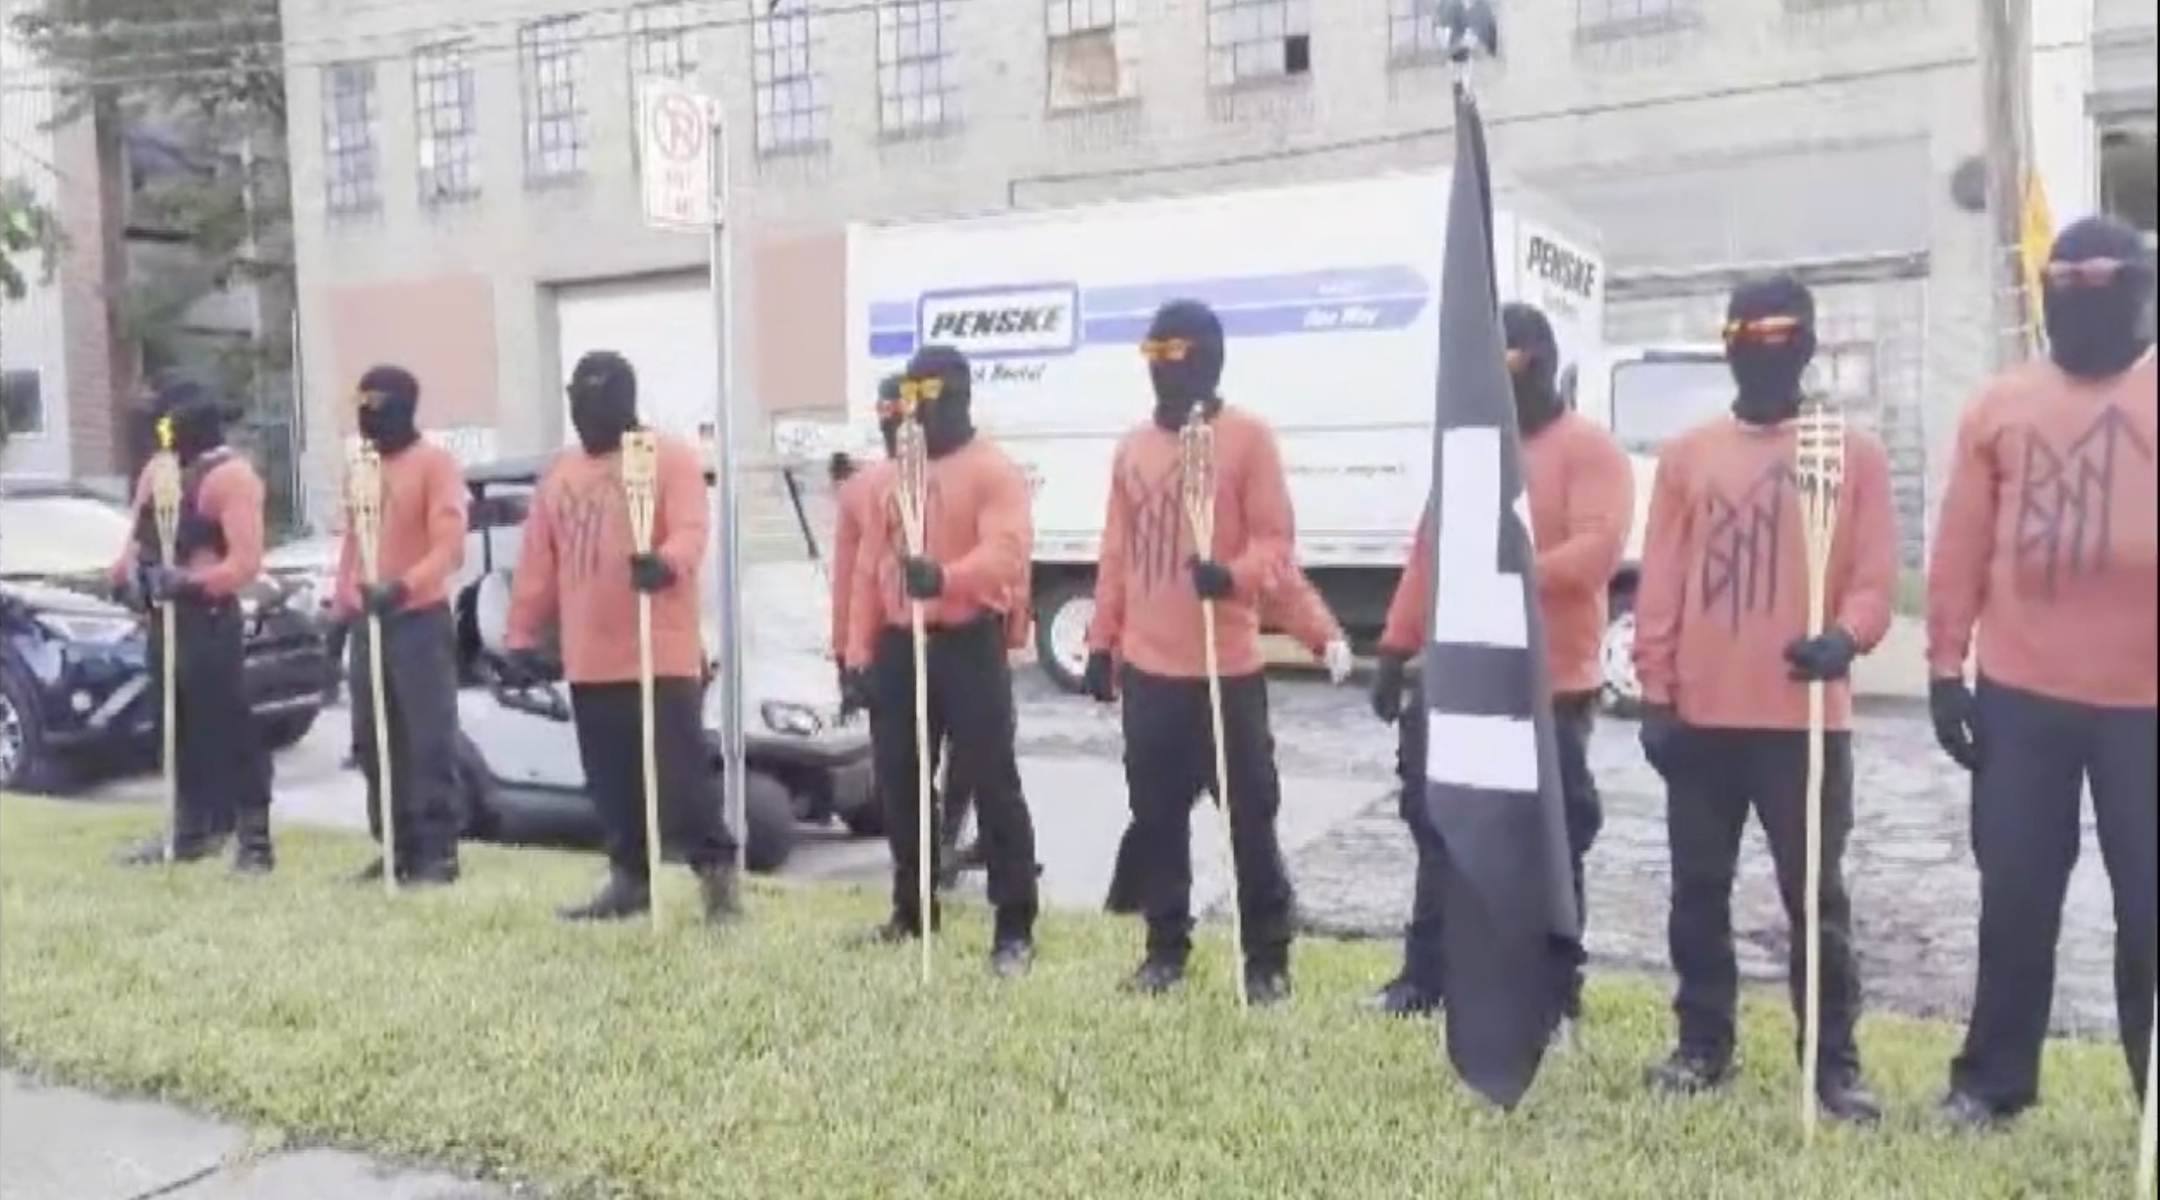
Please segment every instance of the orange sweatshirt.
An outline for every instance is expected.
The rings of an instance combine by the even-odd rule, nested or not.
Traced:
[[[226,545],[222,556],[208,548],[197,549],[180,564],[210,598],[232,597],[256,581],[261,573],[266,537],[264,511],[266,495],[263,481],[246,457],[234,451],[226,451],[223,459],[205,470],[197,486],[196,511],[201,519],[215,523]],[[147,464],[136,480],[133,509],[138,518],[150,504],[150,468]],[[132,540],[112,569],[115,579],[124,577],[137,558]]]
[[[1599,653],[1607,620],[1609,585],[1623,557],[1633,515],[1635,480],[1627,456],[1605,430],[1581,416],[1568,412],[1523,443],[1523,468],[1533,536],[1538,594],[1552,690],[1560,695],[1596,690],[1601,680]],[[1381,643],[1383,649],[1406,657],[1421,652],[1427,639],[1431,607],[1431,541],[1428,517],[1420,520],[1409,559],[1390,604]]]
[[[381,461],[382,503],[377,553],[380,579],[401,581],[409,592],[403,609],[415,610],[447,601],[449,580],[463,564],[467,533],[467,492],[460,467],[449,451],[423,440]],[[341,617],[359,612],[360,565],[358,539],[348,515],[338,560],[333,607]]]
[[[1109,652],[1141,672],[1169,678],[1199,679],[1206,675],[1200,606],[1188,564],[1196,551],[1180,491],[1180,436],[1147,422],[1125,435],[1115,453],[1095,588],[1096,608],[1087,639],[1091,650]],[[1215,605],[1218,669],[1226,676],[1254,674],[1263,668],[1258,606],[1293,564],[1295,521],[1280,452],[1273,432],[1261,418],[1226,404],[1213,420],[1215,462],[1213,539],[1208,556],[1231,570],[1236,592]]]
[[[1005,618],[1015,602],[1023,606],[1033,539],[1030,492],[1023,472],[986,437],[979,435],[963,447],[928,463],[924,556],[938,563],[945,573],[944,594],[924,605],[926,626],[933,629],[961,625],[991,611]],[[862,668],[871,664],[880,628],[911,626],[911,603],[905,595],[902,566],[906,546],[895,498],[898,469],[879,475],[879,493],[854,564],[845,664]]]
[[[558,620],[566,678],[575,683],[627,682],[639,678],[637,594],[631,585],[630,561],[634,548],[622,485],[619,452],[596,457],[574,448],[559,453],[540,482],[527,521],[514,578],[506,641],[511,649],[533,648],[550,620]],[[676,572],[675,582],[652,596],[653,659],[657,677],[700,678],[707,667],[701,627],[700,572],[710,530],[702,452],[694,443],[661,434],[657,461],[654,552]]]
[[[1999,684],[2095,706],[2150,708],[2160,701],[2155,665],[2160,656],[2155,610],[2160,601],[2160,529],[2156,529],[2156,445],[2156,360],[2149,350],[2140,363],[2111,381],[2080,381],[2046,362],[2022,364],[1989,383],[1963,413],[1936,531],[1927,580],[1928,659],[1936,677],[1962,677],[1977,628],[1977,670]]]
[[[1807,633],[1808,563],[1800,498],[1792,482],[1796,436],[1790,424],[1764,430],[1721,416],[1668,441],[1661,454],[1649,512],[1636,610],[1635,661],[1645,700],[1672,704],[1688,724],[1712,728],[1806,730],[1807,684],[1791,681],[1783,649]],[[1847,431],[1844,479],[1826,575],[1827,624],[1842,627],[1865,652],[1887,633],[1896,579],[1896,534],[1887,455],[1874,436]],[[1826,688],[1826,728],[1843,731],[1850,725],[1850,681],[1838,681]]]
[[[1278,586],[1260,598],[1259,615],[1263,627],[1280,631],[1294,638],[1317,658],[1323,655],[1327,646],[1343,637],[1339,623],[1321,595],[1304,573],[1293,565],[1287,570]]]
[[[836,662],[843,660],[849,625],[855,568],[865,531],[877,524],[877,507],[885,495],[886,481],[893,468],[890,459],[863,465],[839,487],[836,496],[837,515],[833,539],[829,585],[831,614],[829,649]]]

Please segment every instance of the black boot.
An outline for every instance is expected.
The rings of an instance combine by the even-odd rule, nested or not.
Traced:
[[[1028,902],[999,907],[995,914],[992,944],[989,960],[991,974],[1001,978],[1013,978],[1026,974],[1032,966],[1035,950],[1032,932],[1037,913],[1034,903]]]
[[[400,886],[425,887],[446,887],[454,884],[459,880],[461,873],[459,861],[454,854],[442,855],[415,855],[411,862],[402,864],[399,873]]]
[[[1721,1088],[1731,1079],[1731,1065],[1729,1060],[1685,1048],[1674,1051],[1666,1060],[1649,1068],[1645,1073],[1646,1084],[1651,1090],[1669,1095],[1682,1096],[1698,1095]]]
[[[734,863],[728,862],[697,869],[696,874],[703,918],[706,924],[715,928],[728,926],[741,919],[744,914],[738,873]]]
[[[1247,968],[1243,982],[1247,1004],[1251,1007],[1267,1007],[1286,1002],[1292,996],[1292,986],[1287,970],[1281,966],[1256,962]]]
[[[245,875],[261,875],[270,873],[275,868],[275,857],[270,828],[270,817],[268,809],[257,812],[243,812],[238,819],[235,851],[231,867],[235,873]]]
[[[621,870],[611,870],[606,881],[593,898],[583,904],[558,910],[558,918],[571,922],[614,921],[627,919],[645,914],[650,910],[651,896],[649,883],[638,879]]]
[[[865,948],[896,945],[917,940],[921,937],[921,923],[913,914],[896,911],[883,922],[850,938],[852,945]],[[930,923],[933,932],[940,928],[940,914],[934,912]]]
[[[1868,1126],[1879,1124],[1883,1116],[1880,1102],[1866,1086],[1859,1070],[1855,1067],[1826,1067],[1819,1073],[1816,1093],[1823,1115],[1841,1124]]]
[[[1036,955],[1032,938],[1024,937],[999,938],[991,948],[988,965],[991,974],[1000,978],[1016,978],[1029,973]]]
[[[221,853],[226,839],[224,835],[177,838],[169,847],[163,837],[148,839],[124,848],[114,855],[116,865],[128,867],[194,863],[215,857]]]
[[[1124,990],[1143,995],[1160,995],[1175,989],[1185,980],[1187,963],[1183,957],[1150,954],[1123,984]]]
[[[1946,1122],[1959,1129],[1971,1132],[1989,1132],[2008,1126],[2015,1118],[2015,1114],[1999,1108],[1988,1101],[1965,1090],[1953,1088],[1940,1103],[1937,1111]]]
[[[1443,1005],[1438,991],[1423,987],[1404,977],[1399,976],[1364,1000],[1364,1007],[1370,1012],[1393,1017],[1419,1016],[1438,1012]]]

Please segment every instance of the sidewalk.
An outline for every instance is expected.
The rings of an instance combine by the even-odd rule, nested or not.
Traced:
[[[515,1192],[436,1173],[409,1171],[350,1154],[320,1150],[281,1152],[246,1131],[157,1104],[109,1099],[73,1089],[44,1087],[10,1073],[0,1074],[0,1195],[7,1200],[312,1200],[512,1200]]]

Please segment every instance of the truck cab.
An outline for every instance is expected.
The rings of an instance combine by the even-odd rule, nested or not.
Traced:
[[[1729,410],[1734,389],[1722,346],[1713,342],[1609,347],[1601,364],[1578,380],[1576,410],[1609,430],[1630,458],[1635,480],[1635,509],[1623,565],[1613,580],[1607,630],[1601,649],[1602,701],[1607,711],[1629,716],[1640,706],[1640,692],[1633,665],[1634,607],[1639,565],[1658,453],[1668,439]]]

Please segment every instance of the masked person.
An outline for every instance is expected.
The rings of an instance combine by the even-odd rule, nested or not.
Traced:
[[[390,847],[399,881],[414,885],[446,885],[458,879],[461,801],[455,758],[458,739],[456,621],[451,605],[451,581],[465,560],[467,494],[462,471],[449,451],[422,439],[417,421],[420,385],[411,373],[396,366],[376,366],[361,376],[357,390],[359,435],[379,455],[381,486],[375,581],[362,580],[359,532],[348,516],[338,561],[333,612],[347,630],[354,757],[367,785],[370,831],[381,841],[385,798],[393,808],[395,844]],[[385,728],[378,728],[372,698],[370,628],[380,629]],[[380,856],[353,877],[359,882],[379,882],[386,865]],[[387,741],[390,778],[381,779],[381,741]]]
[[[892,915],[867,936],[875,944],[910,940],[937,926],[939,912],[921,912],[919,865],[920,796],[912,606],[921,605],[927,639],[924,688],[929,744],[948,745],[949,773],[966,779],[974,790],[993,915],[990,969],[1001,976],[1022,974],[1032,965],[1038,901],[1034,827],[1021,788],[1015,748],[1016,719],[1006,649],[1007,609],[1025,583],[1032,547],[1030,496],[1025,477],[1004,453],[976,433],[971,416],[972,368],[960,351],[931,344],[909,360],[901,400],[919,421],[927,460],[921,552],[911,554],[900,518],[900,470],[891,471],[855,565],[846,662],[868,666],[856,686],[868,693],[877,776],[894,866]]]
[[[1356,666],[1350,644],[1324,598],[1300,569],[1292,566],[1282,586],[1261,599],[1260,614],[1263,628],[1285,631],[1325,666],[1332,684],[1340,685],[1348,679]],[[1142,915],[1145,901],[1143,870],[1145,851],[1137,823],[1129,822],[1118,846],[1104,911],[1119,915]]]
[[[1804,374],[1816,347],[1814,298],[1796,279],[1781,276],[1740,284],[1731,296],[1723,341],[1738,391],[1730,412],[1670,439],[1660,453],[1640,569],[1634,656],[1645,702],[1639,731],[1644,754],[1667,784],[1667,831],[1671,857],[1669,951],[1677,977],[1678,1048],[1648,1075],[1654,1089],[1687,1095],[1721,1086],[1732,1072],[1737,984],[1730,903],[1740,842],[1751,807],[1764,831],[1790,928],[1789,979],[1795,1011],[1804,1020],[1807,938],[1805,888],[1810,680],[1826,684],[1824,764],[1821,791],[1819,1070],[1814,1084],[1822,1109],[1835,1121],[1871,1122],[1880,1108],[1863,1084],[1855,1037],[1860,993],[1842,861],[1854,815],[1849,668],[1887,631],[1896,577],[1896,535],[1886,451],[1875,437],[1852,429],[1844,434],[1843,476],[1826,575],[1827,630],[1807,637],[1809,566],[1795,463]]]
[[[2156,603],[2160,598],[2155,358],[2141,314],[2153,296],[2152,260],[2136,231],[2109,218],[2090,218],[2068,225],[2052,246],[2041,297],[2049,359],[2018,365],[1987,384],[1962,416],[1927,576],[1932,708],[1944,751],[1973,773],[1971,841],[1982,884],[1975,1000],[1963,1049],[1952,1065],[1946,1116],[1973,1127],[2009,1119],[2037,1102],[2043,1040],[2048,1030],[2064,897],[2080,847],[2081,786],[2090,785],[2101,852],[2113,890],[2116,926],[2115,979],[2119,1034],[2136,1089],[2145,1088],[2154,987],[2156,852]],[[1969,650],[1976,650],[1977,687],[1964,683]]]
[[[1179,299],[1157,311],[1143,346],[1155,398],[1153,418],[1124,436],[1114,453],[1084,688],[1099,702],[1121,695],[1126,777],[1147,930],[1145,958],[1127,985],[1148,994],[1168,990],[1184,978],[1191,930],[1191,821],[1195,798],[1205,790],[1227,805],[1243,932],[1246,994],[1257,1005],[1288,998],[1293,896],[1275,829],[1280,802],[1260,644],[1260,603],[1293,569],[1294,516],[1276,438],[1266,422],[1217,396],[1226,353],[1218,315],[1200,302]],[[1213,545],[1196,546],[1184,503],[1182,431],[1194,418],[1208,422],[1213,449]],[[1213,602],[1227,780],[1216,780],[1201,602]]]
[[[119,593],[133,605],[172,609],[176,644],[165,647],[163,619],[151,621],[152,694],[161,696],[169,649],[176,692],[173,770],[179,795],[170,849],[175,860],[188,863],[214,856],[235,835],[234,871],[263,874],[275,866],[270,827],[272,763],[253,719],[244,682],[245,623],[238,596],[261,574],[265,540],[265,484],[249,461],[225,443],[226,411],[217,397],[199,383],[179,380],[160,389],[152,419],[168,434],[182,474],[172,562],[163,559],[147,466],[135,485],[133,543],[114,570]],[[158,837],[121,853],[123,865],[166,862],[167,840]]]
[[[1577,910],[1584,914],[1584,860],[1602,825],[1602,803],[1589,767],[1588,752],[1602,675],[1600,660],[1610,584],[1624,553],[1634,507],[1633,472],[1627,457],[1605,429],[1574,413],[1558,385],[1559,351],[1550,323],[1540,309],[1512,302],[1501,311],[1522,448],[1524,483],[1536,556],[1534,565],[1555,723],[1555,738]],[[1367,1002],[1372,1009],[1397,1016],[1438,1009],[1442,996],[1441,930],[1446,847],[1425,812],[1426,719],[1421,692],[1406,685],[1408,661],[1423,650],[1432,603],[1432,553],[1428,516],[1419,525],[1409,559],[1389,608],[1372,693],[1373,713],[1398,727],[1398,774],[1402,788],[1400,813],[1411,833],[1419,865],[1402,971]],[[1583,960],[1579,948],[1564,1018],[1570,1023],[1580,1017]]]
[[[736,838],[720,810],[704,733],[703,700],[706,671],[699,586],[710,526],[701,447],[668,434],[656,437],[653,549],[636,551],[622,477],[624,435],[640,429],[636,375],[628,361],[613,351],[594,351],[577,361],[566,391],[578,446],[560,452],[541,479],[527,517],[506,625],[506,683],[513,686],[544,680],[558,667],[542,649],[551,622],[558,628],[561,673],[567,678],[581,764],[606,834],[609,876],[593,899],[558,914],[569,921],[617,921],[648,912],[651,903],[642,743],[644,721],[652,723],[663,840],[682,855],[697,881],[704,920],[726,926],[741,915]],[[638,596],[651,597],[653,700],[649,715],[642,710]]]
[[[865,531],[877,524],[877,509],[889,493],[892,464],[901,414],[900,389],[904,376],[896,373],[881,380],[876,421],[887,459],[863,467],[842,455],[835,455],[838,514],[833,539],[833,570],[829,581],[832,613],[830,651],[838,667],[843,713],[850,714],[868,709],[868,663],[849,665],[844,659],[853,592],[853,578]],[[979,860],[979,850],[972,846],[963,851],[956,844],[973,808],[972,790],[963,779],[954,778],[947,758],[946,775],[940,794],[941,867],[938,885],[949,889],[966,859]]]

